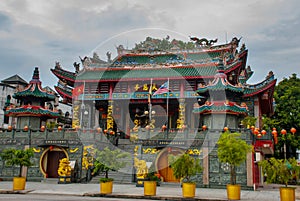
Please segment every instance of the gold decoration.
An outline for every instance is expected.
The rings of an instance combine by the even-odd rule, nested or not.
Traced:
[[[90,167],[93,166],[93,162],[94,154],[95,149],[94,149],[93,145],[88,145],[90,146],[84,146],[83,152],[82,165],[83,169],[87,169],[86,170]]]
[[[32,148],[35,153],[39,153],[41,151],[40,147],[39,149],[37,149],[33,147],[34,148]]]
[[[67,177],[65,176],[70,176],[71,174],[71,168],[70,164],[69,166],[70,162],[67,158],[61,158],[63,159],[59,160],[60,161],[58,171],[58,175],[60,176]],[[60,181],[65,181],[70,182],[70,178],[65,178],[67,179],[61,178],[60,177]]]
[[[146,161],[144,160],[139,160],[136,156],[134,159],[134,166],[136,169],[136,175],[138,179],[144,179],[148,173],[148,169],[146,163]]]
[[[70,149],[70,153],[74,153],[78,151],[79,148],[74,148],[76,149]]]
[[[107,130],[113,130],[113,126],[114,122],[113,118],[112,114],[113,116],[113,107],[112,102],[111,100],[107,110]]]
[[[143,149],[143,153],[145,154],[149,153],[150,154],[155,154],[160,151],[154,148],[146,148],[148,149]]]

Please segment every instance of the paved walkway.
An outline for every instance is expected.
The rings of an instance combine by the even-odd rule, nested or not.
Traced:
[[[22,191],[12,191],[12,181],[2,181],[0,184],[0,194],[7,193],[17,193],[40,194],[73,195],[80,196],[101,196],[99,192],[99,184],[79,184],[75,183],[69,184],[59,184],[39,182],[26,182],[26,190]],[[269,185],[255,191],[243,190],[241,192],[241,200],[250,201],[279,201],[279,193],[278,186],[274,185]],[[143,194],[143,187],[137,187],[133,184],[114,184],[113,189],[113,193],[110,195],[106,195],[106,197],[131,198],[129,199],[148,199]],[[161,184],[161,186],[157,187],[157,195],[154,197],[147,197],[150,199],[155,200],[182,200],[182,192],[180,186],[176,184],[176,185]],[[196,188],[196,194],[195,199],[188,199],[191,200],[199,200],[206,201],[204,200],[218,201],[227,200],[226,189],[218,189],[200,188]],[[296,190],[296,195],[297,201],[300,201],[300,185]]]

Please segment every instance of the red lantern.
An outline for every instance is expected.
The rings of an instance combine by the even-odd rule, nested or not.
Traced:
[[[166,131],[164,130],[168,127],[165,125],[162,126],[162,131]]]
[[[253,135],[258,135],[259,134],[259,130],[258,129],[254,129],[253,133],[255,134]]]
[[[45,126],[41,126],[40,131],[43,132],[45,131]]]
[[[290,130],[292,134],[295,134],[296,132],[296,130],[293,126]]]
[[[264,131],[263,129],[261,132],[262,135],[265,135],[266,133],[265,129]]]
[[[225,132],[229,130],[229,128],[228,127],[224,127],[224,130]]]
[[[284,129],[282,129],[281,132],[282,135],[286,135],[287,131]]]
[[[205,125],[204,126],[203,124],[202,129],[204,132],[207,128],[207,126]]]
[[[258,133],[257,136],[259,138],[263,135],[260,133]]]
[[[12,126],[10,124],[7,129],[8,131],[12,131]]]
[[[116,133],[114,131],[110,131],[110,135],[114,135]]]
[[[58,126],[57,130],[58,128],[58,131],[60,131],[62,130],[62,126]]]
[[[256,126],[251,126],[251,130],[254,131],[255,127]]]
[[[105,135],[107,133],[107,129],[106,129],[103,131]]]
[[[23,130],[26,132],[28,131],[28,126],[24,126]]]
[[[272,131],[272,135],[274,136],[277,136],[277,133],[276,129]]]

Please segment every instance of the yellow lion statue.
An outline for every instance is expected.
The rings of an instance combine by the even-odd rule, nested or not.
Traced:
[[[68,159],[66,158],[61,158],[63,159],[59,160],[60,161],[58,171],[58,175],[63,177],[70,176],[71,174],[71,166],[69,165],[70,163]],[[70,181],[70,178],[67,178],[65,181]],[[63,181],[65,180],[63,179],[61,179],[59,180]]]

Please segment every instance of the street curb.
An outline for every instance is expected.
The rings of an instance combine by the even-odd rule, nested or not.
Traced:
[[[179,197],[161,196],[153,196],[135,195],[115,194],[93,194],[87,193],[82,196],[96,197],[100,197],[115,198],[135,199],[141,199],[158,200],[164,200],[181,201],[227,201],[227,199],[217,199],[211,198],[213,199],[197,198],[198,197],[190,198]]]
[[[12,190],[6,190],[0,189],[0,194],[26,194],[31,192],[35,190],[14,190],[16,191]]]

